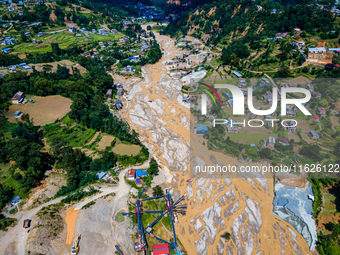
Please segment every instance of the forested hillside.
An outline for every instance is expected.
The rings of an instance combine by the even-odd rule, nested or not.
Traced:
[[[262,37],[275,37],[277,33],[288,32],[293,33],[295,27],[312,34],[327,33],[334,29],[334,24],[335,18],[331,12],[325,11],[315,7],[315,5],[306,3],[296,4],[288,4],[268,1],[260,2],[245,0],[240,1],[232,0],[220,1],[205,4],[201,7],[194,9],[190,12],[185,14],[181,19],[174,21],[168,26],[165,32],[171,36],[184,35],[190,34],[196,37],[207,40],[208,43],[217,44],[217,43],[228,44],[230,40],[244,37],[249,41],[253,42]]]

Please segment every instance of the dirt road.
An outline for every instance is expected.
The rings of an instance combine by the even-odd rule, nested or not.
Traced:
[[[59,198],[52,200],[37,207],[31,210],[25,211],[21,211],[14,215],[5,215],[17,219],[17,225],[6,232],[0,232],[0,241],[1,245],[0,254],[8,254],[8,252],[12,252],[12,254],[25,255],[25,249],[27,238],[29,234],[22,227],[24,219],[30,219],[40,211],[44,207],[55,204],[60,202],[64,197],[59,197]],[[115,206],[114,201],[118,200],[123,196],[129,194],[130,186],[125,183],[124,176],[128,169],[133,168],[133,167],[129,167],[120,172],[119,177],[119,182],[117,186],[111,187],[106,187],[101,189],[100,193],[88,198],[86,198],[82,201],[74,205],[73,207],[75,210],[79,210],[86,204],[92,201],[94,201],[111,193],[115,193],[116,195],[113,202],[110,206]],[[147,168],[149,164],[148,160],[143,165],[134,167],[142,168]],[[65,254],[69,254],[68,250]],[[74,238],[72,236],[71,240]]]
[[[80,233],[82,237],[80,255],[85,254],[112,254],[115,249],[114,245],[118,243],[122,246],[124,251],[129,252],[133,249],[133,242],[131,237],[134,233],[129,230],[130,222],[126,220],[125,222],[118,224],[115,220],[115,214],[122,210],[128,211],[129,209],[127,203],[128,197],[131,187],[125,182],[124,177],[127,171],[132,168],[143,169],[147,169],[149,166],[149,160],[140,166],[132,166],[125,169],[120,172],[118,185],[114,187],[103,187],[100,189],[101,193],[88,198],[73,206],[71,209],[77,212],[76,216],[67,221],[65,218],[67,225],[67,237],[65,245],[61,253],[59,254],[69,254],[70,244],[74,244],[74,238]],[[82,207],[92,201],[96,201],[96,204],[85,210],[81,210]],[[100,199],[112,193],[116,194],[108,202]],[[77,209],[80,210],[78,214]]]

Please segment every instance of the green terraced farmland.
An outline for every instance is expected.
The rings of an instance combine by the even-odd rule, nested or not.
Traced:
[[[81,37],[77,37],[73,34],[66,32],[60,32],[53,34],[47,34],[41,37],[34,37],[38,40],[42,40],[42,43],[38,44],[32,43],[23,43],[14,47],[14,51],[20,53],[25,53],[44,52],[51,51],[51,43],[58,43],[60,48],[65,49],[72,45],[79,44],[83,44],[88,42],[99,41],[104,41],[117,40],[125,35],[120,33],[112,35],[105,36],[89,33],[89,36],[93,37],[93,39],[88,39],[83,36]]]

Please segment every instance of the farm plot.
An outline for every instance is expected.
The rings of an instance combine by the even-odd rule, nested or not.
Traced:
[[[32,99],[34,103],[28,102],[22,105],[14,105],[10,106],[9,110],[6,114],[6,116],[10,122],[15,123],[16,119],[13,114],[17,111],[20,111],[25,114],[29,114],[30,118],[32,118],[35,125],[44,125],[55,122],[58,119],[60,119],[66,115],[71,109],[70,107],[72,103],[70,99],[57,95],[51,96],[43,97],[33,96]]]

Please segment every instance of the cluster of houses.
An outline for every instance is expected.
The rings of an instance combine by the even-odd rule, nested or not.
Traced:
[[[126,37],[119,38],[119,42],[124,43],[130,39],[130,37],[128,36],[124,36]]]
[[[277,141],[281,144],[285,146],[288,146],[289,144],[289,139],[286,137],[282,136],[277,139],[276,138],[271,136],[267,139],[263,140],[262,144],[262,148],[268,148],[273,150],[275,149],[275,145]]]
[[[7,45],[14,45],[15,43],[15,38],[10,37],[6,37],[4,38],[0,38],[0,43],[2,46]]]
[[[322,10],[329,11],[333,13],[338,15],[340,14],[340,10],[337,7],[339,3],[339,1],[337,0],[335,2],[335,6],[333,6],[329,9],[325,8],[325,6],[323,4],[315,3],[315,7]]]
[[[142,53],[143,51],[147,51],[152,47],[147,43],[145,42],[147,41],[142,41],[141,48]]]
[[[137,53],[135,52],[139,51],[143,52],[139,55],[129,56],[131,57],[125,58],[131,62],[137,63],[141,60],[140,59],[148,56],[142,51],[146,51],[150,49],[150,45],[148,44],[144,41],[143,40],[141,44],[138,44],[139,40],[135,40],[135,46],[141,46],[141,48],[139,49],[132,49],[128,52],[124,52],[121,48],[119,51],[121,53],[127,53],[131,52],[132,53]],[[111,49],[114,44],[114,41],[107,41],[105,44],[102,40],[98,43],[100,47],[100,50],[104,50],[108,49],[109,52],[113,52],[115,50]],[[87,51],[81,54],[82,56],[87,57],[91,57],[93,58],[98,57],[99,53],[97,50],[93,52],[91,52]],[[128,66],[124,68],[120,71],[133,73],[136,71],[131,67],[133,66]],[[119,40],[121,42],[131,38],[127,36],[120,39]],[[111,57],[106,57],[109,58]]]
[[[90,52],[87,51],[81,54],[81,55],[85,57],[89,57],[94,58],[98,57],[99,53],[100,52],[96,51],[92,52],[92,56]]]
[[[178,72],[172,73],[170,73],[171,77],[177,78],[176,77],[176,75],[182,77],[181,79],[180,81],[181,81],[183,85],[190,84],[196,84],[206,76],[207,72],[206,70],[202,69],[200,69],[204,67],[200,67],[199,66],[198,71],[195,72],[195,70],[189,71],[191,70],[185,70],[187,69]],[[185,76],[183,77],[181,76]]]
[[[317,60],[321,61],[330,62],[333,58],[334,56],[340,52],[340,48],[330,48],[326,49],[325,47],[311,47],[313,48],[308,48],[308,59],[311,60],[317,61]]]
[[[188,36],[184,36],[186,37],[180,39],[177,44],[176,46],[179,47],[185,47],[196,48],[200,49],[204,46],[196,39],[191,40]]]
[[[8,72],[14,72],[18,70],[25,71],[32,69],[30,68],[32,67],[25,63],[21,63],[16,65],[11,65],[7,67],[4,68],[6,68],[10,71]]]
[[[125,176],[127,180],[131,181],[135,181],[135,183],[137,187],[141,187],[143,183],[141,178],[144,177],[146,177],[148,175],[147,172],[140,169],[139,170],[133,169],[129,169]]]
[[[78,29],[74,26],[70,26],[69,28],[68,26],[68,31],[72,33],[76,33],[76,37],[82,37],[83,35],[87,38],[89,39],[93,39],[93,38],[89,36],[89,33],[86,28],[84,28],[77,30]],[[101,28],[102,29],[98,29],[98,32],[96,29],[92,29],[91,32],[92,34],[96,34],[104,36],[108,36],[108,35],[105,29]],[[110,34],[116,34],[118,33],[116,29],[112,29],[109,33]]]
[[[331,12],[338,15],[340,14],[340,10],[337,7],[339,3],[339,0],[336,0],[335,3],[335,5],[330,8],[326,8],[323,4],[316,3],[314,4],[310,4],[310,6],[314,6],[314,7],[322,10]],[[263,6],[258,5],[257,7],[257,11],[263,11]],[[274,15],[277,14],[277,9],[272,9],[270,13]]]
[[[116,110],[121,110],[123,106],[123,104],[121,100],[118,100],[112,103],[113,108],[118,109]]]

